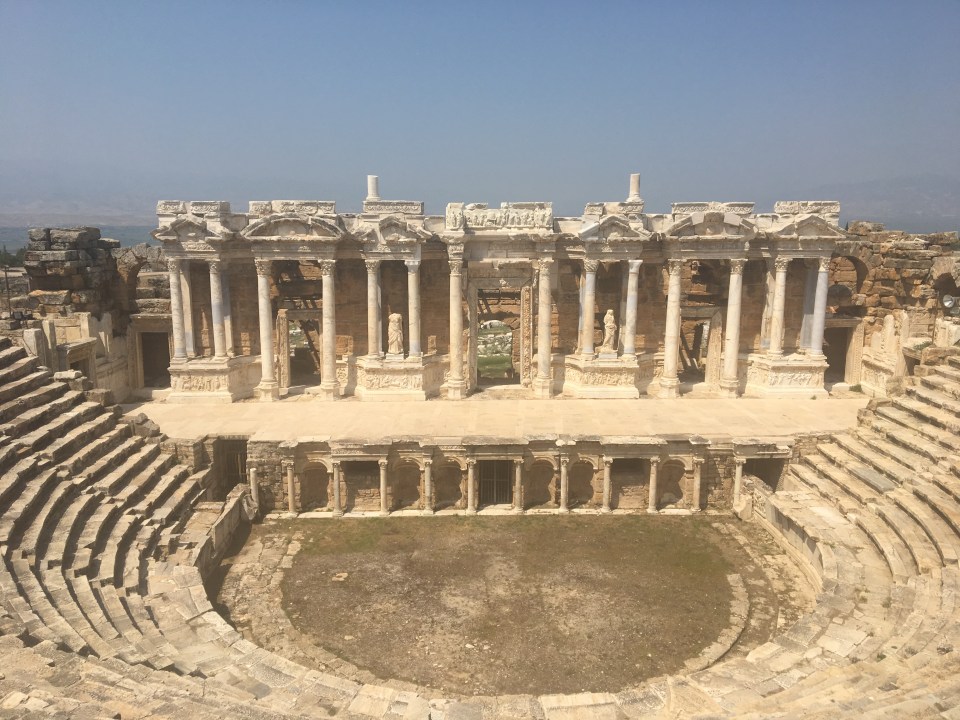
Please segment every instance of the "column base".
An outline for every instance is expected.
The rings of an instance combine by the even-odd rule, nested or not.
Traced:
[[[566,507],[561,507],[558,509],[558,513],[563,514],[568,514],[570,513],[570,509]]]
[[[659,510],[657,508],[653,507],[648,507],[646,511],[649,514],[659,514]]]
[[[548,399],[553,397],[553,382],[551,378],[546,378],[536,377],[533,381],[533,395],[535,398]]]
[[[256,400],[263,402],[267,402],[279,400],[279,387],[277,382],[261,382],[254,390],[254,396]]]
[[[680,396],[679,388],[680,384],[678,378],[660,378],[658,397],[666,399],[677,398]]]
[[[307,393],[314,395],[317,399],[326,400],[335,400],[339,399],[339,388],[337,383],[331,383],[327,385],[321,382],[320,386],[307,389]]]
[[[606,514],[608,514],[612,512],[611,508],[609,507],[602,507],[601,509],[601,513]]]
[[[432,508],[425,508],[422,512],[423,515],[428,516],[432,516],[436,513],[435,512]]]
[[[739,380],[720,379],[718,393],[722,397],[734,398],[739,396]]]
[[[475,515],[477,514],[477,510],[475,509],[468,508],[466,511],[466,515]]]
[[[467,395],[467,389],[465,380],[461,379],[448,379],[446,384],[447,394],[447,398],[451,400],[463,400]]]
[[[378,514],[382,517],[386,517],[390,515],[390,512],[387,510],[380,510]]]
[[[331,516],[339,518],[344,516],[344,512],[342,510],[340,511],[334,510]]]

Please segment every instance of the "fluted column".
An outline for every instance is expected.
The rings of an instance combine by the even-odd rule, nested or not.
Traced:
[[[673,259],[668,261],[669,282],[668,287],[667,308],[664,344],[663,370],[660,382],[660,389],[659,396],[663,398],[670,398],[677,397],[679,393],[678,367],[679,363],[679,349],[681,322],[681,285],[683,264],[683,260]]]
[[[409,357],[417,357],[422,356],[421,343],[421,308],[419,274],[420,260],[406,260],[408,275],[408,297]]]
[[[336,399],[338,392],[338,383],[336,371],[336,311],[335,288],[335,260],[322,260],[320,264],[322,283],[322,345],[321,394],[328,399]]]
[[[551,334],[551,287],[553,258],[539,258],[538,263],[538,297],[537,320],[537,354],[538,358],[537,373],[534,385],[535,396],[548,398],[552,396],[551,356],[552,339]]]
[[[450,272],[449,293],[450,359],[449,377],[447,383],[449,399],[463,399],[466,387],[463,372],[463,319],[462,296],[462,273],[463,261],[458,259],[449,259]]]
[[[595,323],[595,313],[596,277],[599,261],[592,259],[584,259],[583,263],[584,269],[584,284],[583,301],[581,306],[582,334],[580,345],[582,355],[592,357],[594,353]]]
[[[657,503],[658,505],[658,471],[660,460],[659,458],[650,458],[650,470],[648,494],[648,513],[654,513],[658,512]]]
[[[560,457],[560,506],[559,511],[562,513],[569,513],[569,477],[568,472],[569,458],[565,457]]]
[[[186,353],[183,298],[181,284],[181,261],[177,259],[167,259],[170,284],[171,314],[174,349],[173,362],[186,362]]]
[[[424,488],[424,514],[430,515],[434,514],[434,495],[432,473],[432,460],[428,458],[423,460]]]
[[[476,465],[476,460],[472,459],[467,459],[467,514],[476,514],[477,510],[476,475],[475,469]]]
[[[823,357],[823,344],[829,284],[829,257],[819,257],[818,262],[818,269],[810,345],[810,355],[816,357]]]
[[[701,487],[703,458],[693,457],[693,485],[691,501],[691,512],[699,512],[701,509]]]
[[[255,263],[257,278],[258,308],[261,364],[261,380],[256,392],[258,399],[266,401],[275,400],[279,397],[278,383],[276,381],[274,359],[274,335],[272,309],[270,297],[270,284],[271,260],[256,259]]]
[[[283,468],[286,476],[287,492],[288,510],[291,514],[296,512],[295,481],[295,467],[293,462],[283,462]]]
[[[380,260],[366,260],[365,264],[367,272],[367,335],[368,342],[367,355],[371,357],[379,357],[381,353],[382,338],[380,328],[380,318],[381,314],[379,276]]]
[[[512,511],[516,513],[523,513],[522,487],[523,459],[514,459],[514,480],[513,503]]]
[[[746,263],[746,259],[735,259],[730,261],[730,271],[725,329],[724,350],[722,372],[720,383],[721,391],[734,398],[738,393],[739,387],[739,357],[743,270]]]
[[[628,265],[628,276],[626,308],[622,338],[623,356],[636,355],[636,329],[637,325],[639,273],[642,261],[638,260],[629,260]]]
[[[735,473],[733,493],[733,506],[735,510],[739,506],[742,489],[742,477],[745,458],[739,457],[735,457]]]
[[[338,462],[332,462],[332,473],[333,495],[334,502],[333,515],[338,518],[344,514],[341,495],[341,464]]]
[[[385,458],[378,461],[379,467],[380,506],[380,515],[385,516],[389,514],[387,476],[387,468],[388,462]]]
[[[605,513],[611,512],[612,479],[611,476],[612,458],[604,457],[603,460],[603,501],[601,511]]]
[[[209,261],[209,269],[211,300],[211,312],[213,329],[214,349],[215,358],[226,358],[226,339],[223,306],[222,275],[221,260]]]
[[[771,322],[769,354],[774,357],[779,357],[783,356],[784,321],[787,269],[790,261],[789,257],[777,257],[775,261],[775,284]]]

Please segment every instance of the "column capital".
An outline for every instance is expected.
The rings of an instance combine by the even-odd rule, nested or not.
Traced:
[[[685,262],[681,259],[668,259],[667,262],[668,271],[671,276],[679,276],[681,273]]]
[[[832,258],[828,256],[822,256],[818,258],[818,268],[819,272],[825,272],[829,271],[830,262]]]
[[[614,459],[614,458],[607,456],[603,456],[602,460],[603,464],[607,467],[611,466]]]
[[[422,462],[425,468],[428,467],[432,466],[433,462],[433,458],[423,458]]]
[[[287,459],[285,460],[281,460],[281,467],[283,471],[287,471],[295,466],[295,461]]]
[[[747,260],[744,258],[739,258],[730,260],[730,272],[733,274],[742,274]]]
[[[628,260],[628,272],[631,274],[635,274],[639,273],[643,260]]]
[[[406,266],[409,273],[414,273],[419,271],[421,261],[418,259],[405,259],[404,262]]]
[[[740,456],[734,456],[734,460],[737,465],[740,466],[744,465],[747,459],[747,458]]]
[[[551,270],[554,260],[552,257],[541,257],[536,260],[538,272],[548,272]]]
[[[589,273],[593,273],[597,272],[599,265],[599,260],[590,258],[584,258],[583,262],[584,270]]]
[[[792,258],[785,256],[777,256],[774,261],[774,267],[777,272],[785,272]]]
[[[561,455],[560,460],[561,467],[566,467],[569,465],[570,459],[568,456],[562,456]]]
[[[476,461],[477,462],[475,458],[467,458],[465,462],[466,462],[468,469],[476,465]]]
[[[336,259],[326,259],[318,262],[318,265],[323,276],[332,276],[335,269]]]
[[[649,462],[654,466],[658,466],[662,460],[658,455],[657,457],[653,457],[649,458]]]
[[[388,464],[388,460],[384,458],[380,458],[379,460],[378,458],[378,464],[381,469],[386,468]]]
[[[337,460],[333,460],[332,462],[331,460],[331,466],[334,471],[338,471],[340,470],[341,462]]]
[[[463,262],[461,259],[448,259],[450,275],[454,275],[458,276],[462,274]]]
[[[257,275],[260,276],[269,277],[272,269],[272,259],[255,258],[254,261]]]
[[[694,468],[696,469],[703,465],[705,461],[705,458],[698,456],[693,456],[692,460]]]
[[[180,272],[182,265],[182,260],[179,258],[167,258],[166,261],[168,270],[171,272]]]
[[[368,273],[371,274],[375,273],[379,270],[381,263],[381,259],[365,259],[364,262]]]
[[[524,458],[513,458],[512,461],[515,467],[519,465],[522,466],[524,462]]]
[[[208,261],[208,268],[211,273],[220,273],[222,269],[222,262],[219,258],[217,259],[212,259]]]

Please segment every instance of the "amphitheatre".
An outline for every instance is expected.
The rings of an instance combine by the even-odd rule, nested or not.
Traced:
[[[160,201],[152,243],[126,248],[89,227],[31,229],[23,283],[9,285],[0,330],[0,716],[84,718],[547,718],[960,718],[960,316],[960,240],[955,232],[917,235],[858,220],[841,227],[838,201],[781,201],[765,212],[748,202],[677,202],[666,212],[646,213],[636,174],[623,201],[589,202],[579,217],[554,216],[551,202],[448,203],[442,215],[426,215],[423,202],[384,199],[373,175],[359,212],[339,212],[334,201],[252,201],[243,213],[220,201]]]

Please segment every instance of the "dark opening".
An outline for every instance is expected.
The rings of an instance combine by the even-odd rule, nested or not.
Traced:
[[[751,458],[746,460],[743,471],[744,475],[751,475],[759,478],[774,491],[777,490],[779,485],[786,461],[778,458]]]
[[[362,511],[374,511],[379,510],[381,505],[380,494],[379,465],[377,461],[350,461],[342,463],[342,481],[346,491],[346,500],[344,504],[344,509],[347,513],[353,510]]]
[[[296,386],[300,385],[311,386],[319,385],[321,379],[319,370],[320,364],[319,344],[320,332],[319,322],[314,320],[291,321],[288,326],[288,335],[290,358],[290,386]]]
[[[161,388],[170,386],[170,379],[169,370],[170,360],[168,335],[164,332],[144,332],[140,334],[143,377],[143,386],[148,387]]]
[[[477,384],[483,386],[513,384],[519,381],[516,369],[519,364],[519,345],[516,341],[515,334],[520,326],[520,292],[513,289],[478,291],[478,303],[477,314],[479,325],[477,339]]]
[[[850,328],[826,328],[824,332],[824,339],[823,350],[828,363],[828,368],[825,374],[825,382],[830,383],[843,382],[845,377],[845,368],[847,352],[850,335]]]
[[[225,439],[221,438],[216,441],[215,450],[214,467],[219,469],[217,476],[219,481],[215,483],[212,501],[225,500],[227,495],[236,485],[247,482],[246,468],[247,452],[247,441],[243,439]]]
[[[478,464],[479,480],[479,505],[508,504],[512,503],[512,484],[511,480],[512,462],[508,460],[479,460]]]

